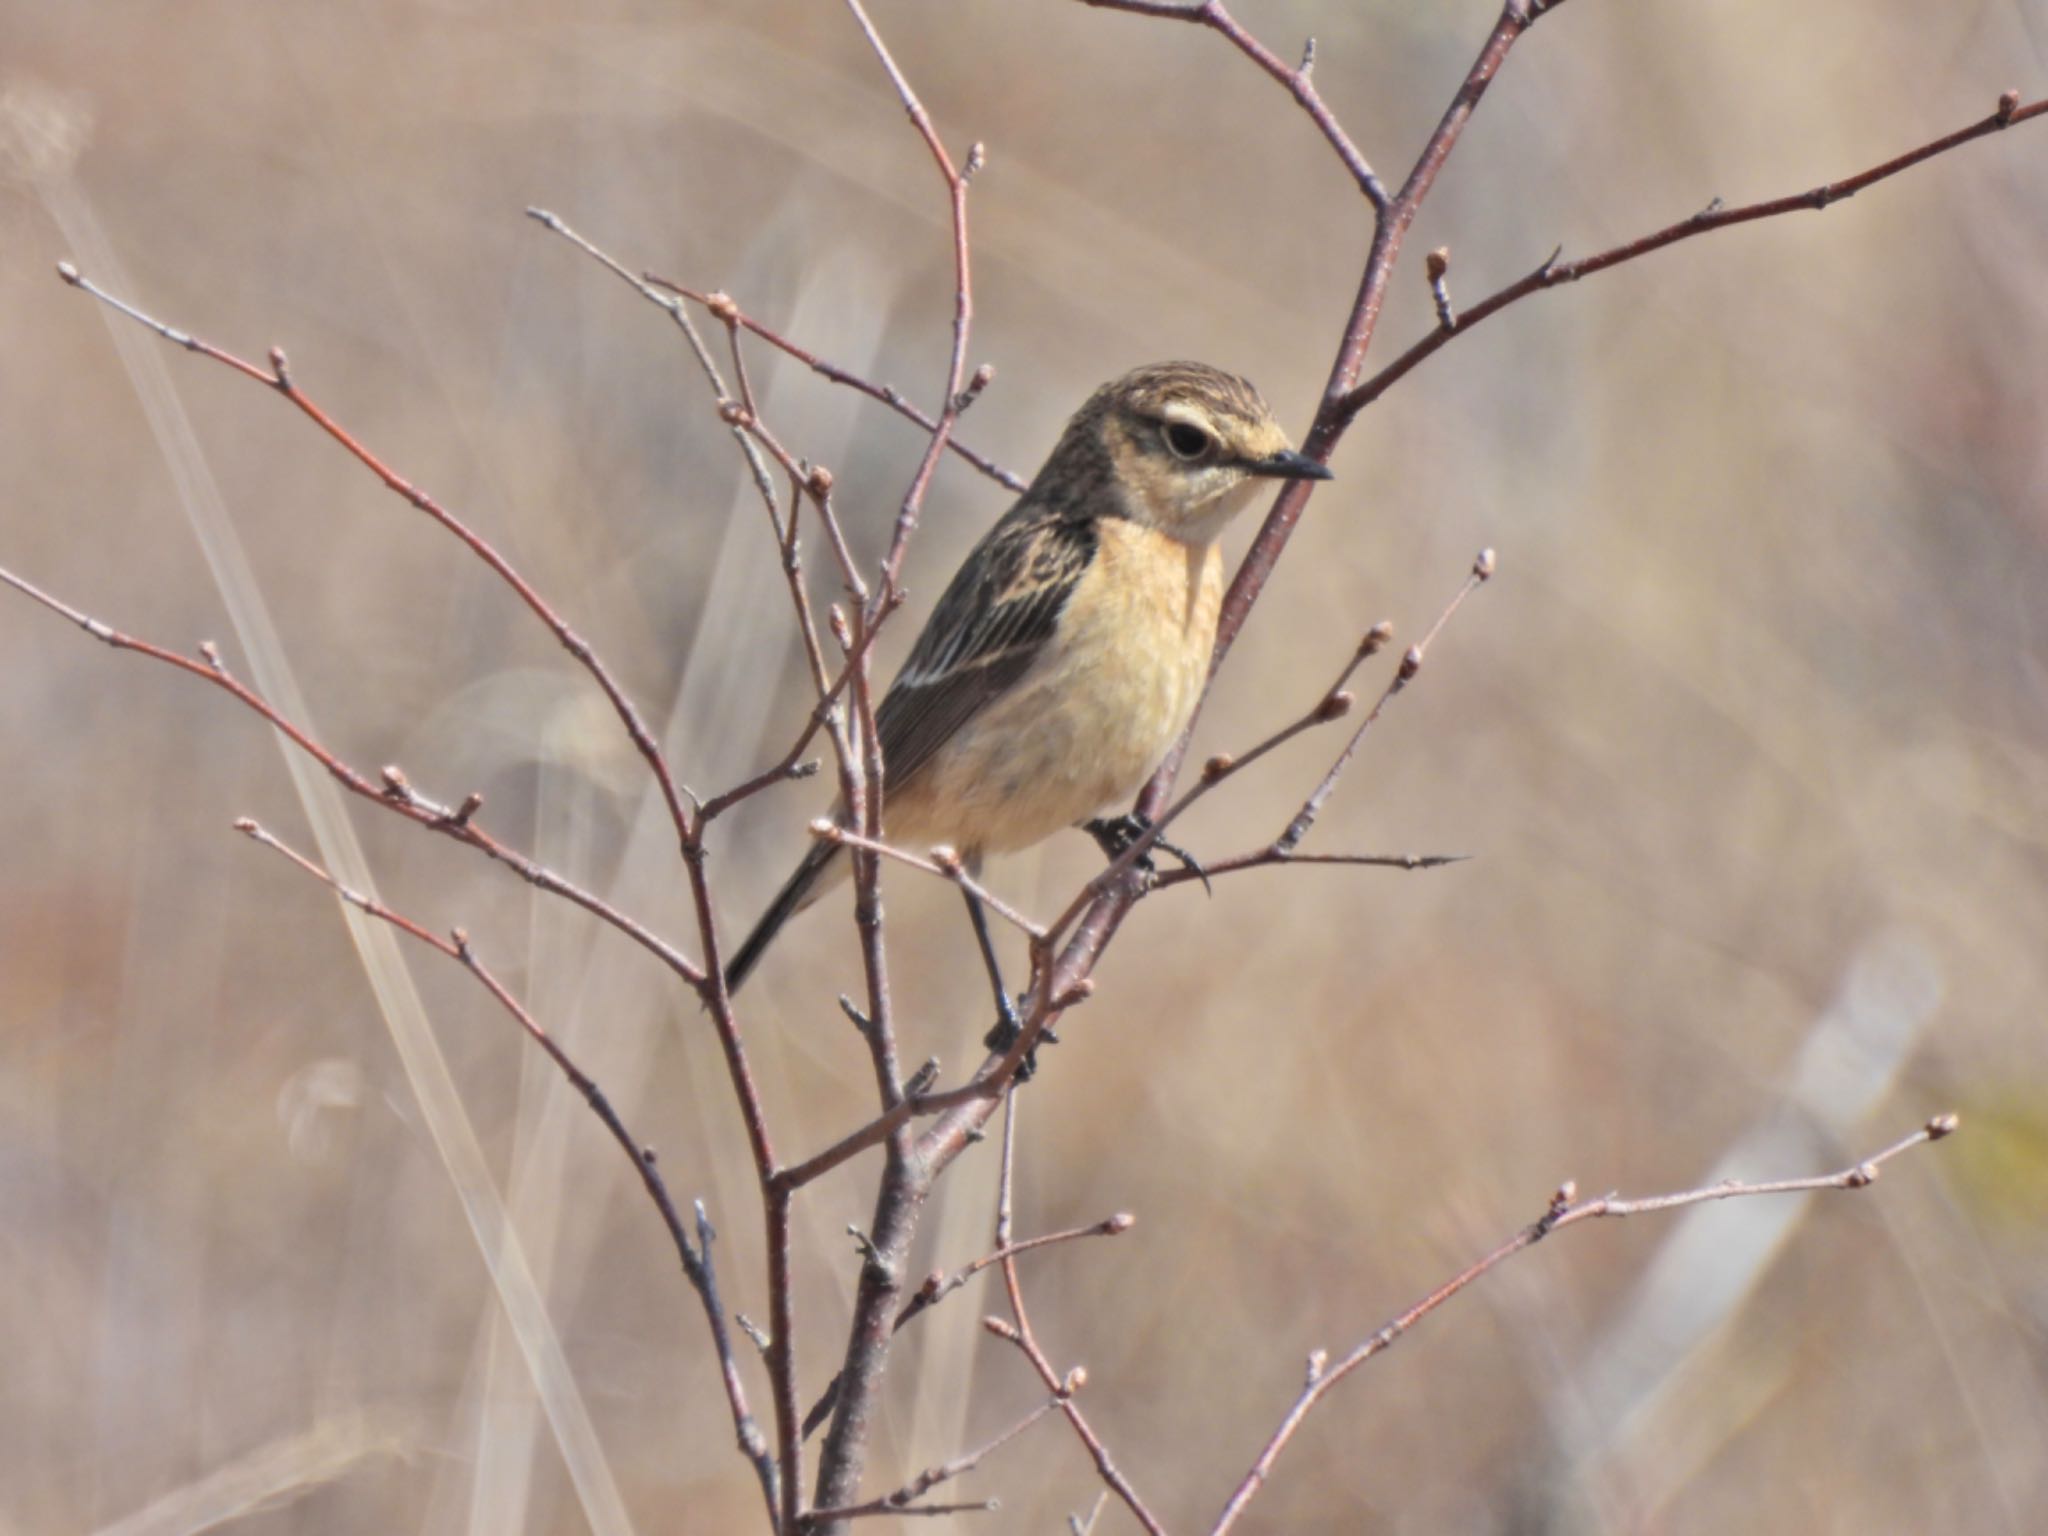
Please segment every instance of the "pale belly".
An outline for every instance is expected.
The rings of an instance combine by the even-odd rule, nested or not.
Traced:
[[[1220,557],[1215,549],[1174,548],[1175,559],[1160,562],[1139,540],[1158,536],[1114,526],[1105,532],[1094,592],[1077,591],[1054,643],[1011,692],[979,713],[903,792],[887,798],[884,818],[890,840],[909,847],[945,842],[968,852],[999,852],[1025,847],[1099,813],[1123,810],[1187,724],[1206,678],[1220,595]]]

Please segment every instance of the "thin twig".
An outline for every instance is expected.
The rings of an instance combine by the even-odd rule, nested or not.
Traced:
[[[1801,211],[1820,211],[1870,186],[1961,145],[2048,113],[2048,97],[2021,106],[2017,92],[2006,92],[1991,115],[1854,175],[1788,195],[1732,207],[1715,202],[1685,219],[1589,256],[1565,262],[1557,251],[1527,275],[1458,313],[1454,329],[1440,325],[1371,377],[1351,388],[1335,405],[1336,418],[1345,423],[1449,341],[1525,297],[1629,262],[1684,240],[1732,226]]]
[[[901,599],[900,571],[928,487],[960,414],[987,381],[980,373],[974,390],[967,387],[966,356],[973,311],[967,211],[967,186],[985,158],[981,145],[973,146],[964,166],[956,167],[923,106],[858,0],[846,0],[847,7],[885,72],[945,183],[951,219],[954,274],[954,320],[941,407],[924,454],[902,501],[876,588],[841,638],[852,662],[852,699],[859,760],[842,750],[842,794],[848,823],[870,841],[881,838],[883,770],[866,663],[866,646]],[[919,1208],[936,1172],[919,1159],[907,1120],[889,1131],[869,1243],[856,1291],[837,1403],[820,1454],[814,1507],[834,1510],[856,1504],[868,1447],[871,1421]],[[852,848],[856,910],[868,995],[865,1030],[885,1117],[906,1100],[896,1055],[882,929],[878,854]]]
[[[646,283],[696,302],[721,318],[729,312],[733,322],[830,381],[853,389],[884,405],[929,433],[936,431],[937,421],[892,385],[876,383],[840,365],[823,358],[780,333],[740,307],[727,293],[698,291],[685,284],[650,272],[642,275]],[[949,438],[947,448],[986,476],[1012,491],[1021,492],[1028,482],[956,438]]]
[[[274,727],[350,792],[482,853],[536,887],[575,903],[640,945],[682,979],[694,986],[703,980],[703,969],[664,939],[591,892],[486,832],[474,819],[482,798],[473,794],[453,809],[417,793],[398,769],[386,768],[375,782],[341,759],[231,673],[212,646],[202,647],[203,662],[123,632],[75,608],[3,567],[0,580],[116,650],[130,651],[178,669],[225,692]]]
[[[1322,133],[1373,208],[1384,209],[1390,201],[1386,189],[1318,93],[1311,78],[1314,55],[1314,39],[1310,40],[1300,68],[1292,68],[1239,25],[1218,0],[1199,0],[1193,4],[1176,4],[1161,0],[1083,0],[1089,6],[1208,26],[1223,36],[1289,92]]]
[[[206,357],[278,393],[344,449],[395,494],[455,536],[516,594],[600,687],[659,788],[679,840],[687,840],[692,822],[663,752],[638,709],[588,642],[550,605],[497,548],[429,494],[395,472],[295,383],[282,348],[271,349],[268,370],[159,320],[98,286],[67,261],[57,267],[63,280],[176,345]]]
[[[476,955],[465,930],[458,926],[447,939],[382,903],[345,885],[322,866],[290,847],[250,818],[237,820],[236,829],[328,886],[344,902],[393,927],[462,965],[550,1058],[631,1161],[670,1234],[685,1274],[707,1314],[741,1451],[754,1467],[772,1517],[777,1506],[776,1472],[759,1429],[748,1408],[709,1259],[712,1231],[700,1204],[696,1210],[700,1248],[692,1248],[681,1217],[658,1170],[655,1153],[632,1135],[601,1088],[575,1064],[555,1039]]]
[[[1321,1350],[1311,1355],[1304,1387],[1212,1525],[1210,1536],[1224,1536],[1267,1480],[1277,1459],[1310,1411],[1342,1379],[1395,1342],[1414,1325],[1502,1263],[1560,1229],[1590,1220],[1658,1212],[1722,1199],[1816,1191],[1861,1189],[1873,1183],[1885,1163],[1916,1147],[1946,1137],[1958,1129],[1958,1116],[1946,1113],[1929,1119],[1920,1129],[1854,1165],[1831,1174],[1760,1182],[1728,1181],[1671,1194],[1626,1200],[1614,1194],[1579,1202],[1572,1182],[1562,1184],[1538,1219],[1391,1320],[1332,1366]]]
[[[899,1330],[915,1318],[945,1299],[988,1268],[1005,1263],[1022,1254],[1055,1245],[1092,1237],[1119,1235],[1135,1226],[1136,1218],[1129,1212],[1119,1212],[1093,1224],[1066,1229],[1003,1245],[948,1275],[941,1271],[934,1271],[897,1316],[895,1327]]]
[[[1466,580],[1421,641],[1407,650],[1383,692],[1273,846],[1282,859],[1292,855],[1314,823],[1369,731],[1394,697],[1401,693],[1420,671],[1430,645],[1466,599],[1480,585],[1489,579],[1497,568],[1493,550],[1485,549],[1475,559]]]
[[[810,832],[816,838],[880,856],[956,885],[1029,937],[1042,940],[1047,930],[991,892],[967,872],[958,855],[943,845],[934,848],[928,859],[885,842],[863,836],[827,818],[817,818],[810,825]]]
[[[527,214],[550,231],[567,240],[668,315],[684,337],[716,401],[728,398],[727,386],[716,363],[684,306],[669,294],[636,275],[601,248],[547,209],[528,207]],[[740,428],[727,424],[749,468],[751,479],[772,520],[775,514],[775,497],[765,463]]]
[[[1116,1495],[1150,1536],[1164,1536],[1164,1528],[1114,1461],[1106,1446],[1073,1399],[1086,1381],[1086,1369],[1077,1366],[1061,1377],[1035,1338],[1023,1300],[1012,1235],[1015,1144],[1017,1123],[1017,1096],[1013,1090],[1004,1097],[1004,1119],[994,1238],[1011,1312],[1014,1324],[997,1326],[995,1318],[984,1321],[989,1331],[1017,1346],[1054,1398],[1107,1488]]]
[[[812,1511],[806,1518],[806,1525],[885,1514],[932,1515],[993,1510],[999,1506],[995,1499],[955,1504],[923,1505],[915,1503],[935,1486],[966,1473],[1059,1406],[1060,1398],[1052,1397],[986,1443],[958,1457],[928,1469],[889,1494],[863,1504]]]

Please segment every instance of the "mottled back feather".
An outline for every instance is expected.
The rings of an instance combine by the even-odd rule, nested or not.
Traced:
[[[875,713],[888,793],[901,790],[980,708],[1006,691],[1024,674],[1055,630],[1062,609],[1096,552],[1097,536],[1091,523],[1070,518],[1029,494],[986,534],[978,557],[965,562],[946,589],[901,671]]]

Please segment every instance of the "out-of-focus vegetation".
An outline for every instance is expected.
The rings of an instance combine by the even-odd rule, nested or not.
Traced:
[[[1485,544],[1502,562],[1370,742],[1315,835],[1320,849],[1474,853],[1447,871],[1267,870],[1145,903],[1026,1097],[1020,1232],[1137,1211],[1131,1235],[1033,1258],[1037,1327],[1132,1477],[1177,1528],[1211,1512],[1294,1393],[1308,1349],[1345,1346],[1539,1209],[1552,1186],[1680,1188],[1759,1144],[1820,1172],[1954,1107],[1965,1136],[1799,1212],[1717,1312],[1643,1282],[1678,1226],[1649,1219],[1560,1238],[1437,1318],[1325,1405],[1255,1508],[1266,1530],[2020,1531],[2048,1507],[2048,1204],[2042,1106],[2048,1099],[2048,306],[2048,137],[2020,127],[1830,210],[1721,233],[1520,307],[1450,347],[1357,423],[1218,687],[1195,751],[1238,749],[1305,704],[1372,620],[1419,632]],[[177,647],[234,637],[104,313],[51,275],[67,255],[175,321],[251,354],[285,344],[299,379],[406,473],[464,511],[575,618],[658,717],[688,782],[714,788],[779,755],[805,706],[773,555],[729,444],[666,321],[519,212],[544,203],[633,263],[720,288],[829,356],[929,399],[942,379],[951,280],[937,179],[847,17],[828,2],[47,6],[0,3],[0,560],[108,620]],[[330,897],[227,831],[245,813],[304,839],[268,733],[222,698],[0,597],[0,1530],[82,1532],[243,1477],[250,1532],[584,1528]],[[1363,256],[1367,212],[1303,116],[1211,35],[1067,5],[890,5],[875,16],[951,143],[990,145],[973,197],[978,316],[972,355],[998,371],[961,435],[1026,473],[1085,391],[1138,360],[1193,355],[1251,374],[1296,430],[1307,421]],[[1520,46],[1426,209],[1411,250],[1449,243],[1459,297],[1685,214],[1855,171],[2048,81],[2048,31],[2025,3],[1646,6],[1576,0]],[[258,388],[163,353],[329,744],[451,799],[481,788],[492,825],[679,932],[686,905],[631,754],[570,663],[482,569]],[[415,954],[440,1036],[515,1204],[626,1499],[644,1529],[749,1530],[759,1514],[674,1257],[612,1147],[464,976]],[[710,1203],[732,1304],[762,1311],[750,1175],[703,1022],[641,956],[493,868],[364,809],[356,818],[393,902],[438,928],[459,923],[608,1079],[680,1190]],[[1486,5],[1245,5],[1283,56],[1315,31],[1321,90],[1384,173],[1403,169],[1492,18]],[[856,975],[850,928],[821,909],[791,931],[746,999],[774,1110],[801,1151],[851,1123],[870,1095],[865,1057],[831,1001]],[[969,1293],[931,1315],[893,1369],[877,1491],[1009,1423],[1037,1390]],[[762,351],[751,362],[779,435],[838,474],[843,515],[871,554],[922,444],[899,420]],[[888,886],[909,1056],[972,1060],[986,1000],[956,898],[896,870]],[[1005,1500],[973,1529],[1043,1531],[1094,1499],[1093,1471],[1056,1421],[1034,1429],[965,1485]],[[751,919],[825,798],[815,783],[776,791],[731,820],[714,852],[738,923]],[[1234,852],[1276,832],[1335,747],[1299,742],[1181,825],[1190,847]],[[887,665],[1004,492],[952,461],[941,467]],[[869,1173],[858,1166],[802,1203],[805,1315],[839,1317]],[[923,1267],[958,1265],[986,1248],[991,1155],[964,1162],[925,1229]],[[993,868],[996,888],[1046,914],[1097,864],[1080,836]],[[1434,323],[1417,259],[1397,284],[1376,358]],[[1709,1211],[1703,1251],[1737,1264],[1764,1218],[1744,1204]],[[1701,1326],[1686,1348],[1641,1345],[1644,1308]],[[800,1366],[815,1393],[839,1338],[816,1331]]]

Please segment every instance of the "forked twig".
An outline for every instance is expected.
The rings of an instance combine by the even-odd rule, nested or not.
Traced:
[[[1724,1199],[1869,1187],[1884,1164],[1908,1151],[1952,1134],[1960,1123],[1953,1113],[1931,1117],[1921,1128],[1860,1162],[1831,1174],[1757,1182],[1727,1180],[1691,1190],[1627,1200],[1613,1194],[1579,1202],[1572,1182],[1561,1185],[1537,1220],[1403,1311],[1333,1365],[1320,1350],[1310,1356],[1305,1385],[1212,1525],[1209,1536],[1224,1536],[1268,1479],[1275,1463],[1310,1411],[1345,1377],[1392,1345],[1414,1325],[1507,1260],[1556,1231],[1591,1220],[1659,1212]]]
[[[293,849],[252,819],[245,817],[235,823],[236,829],[329,887],[344,902],[389,925],[462,965],[545,1053],[631,1161],[671,1237],[686,1277],[705,1310],[740,1448],[754,1469],[772,1518],[778,1506],[778,1473],[761,1432],[748,1407],[710,1258],[713,1232],[700,1202],[695,1208],[699,1245],[694,1249],[657,1165],[655,1152],[632,1135],[603,1091],[574,1061],[532,1014],[476,955],[466,931],[458,926],[446,939],[392,908],[342,883],[321,865]]]

